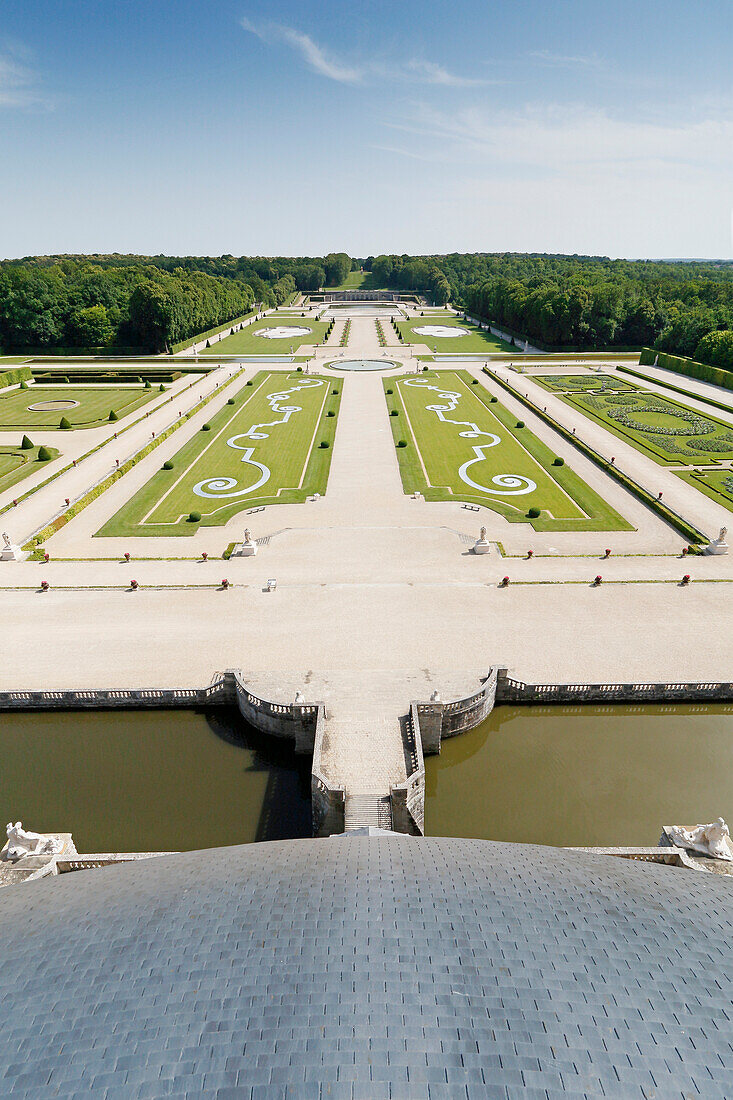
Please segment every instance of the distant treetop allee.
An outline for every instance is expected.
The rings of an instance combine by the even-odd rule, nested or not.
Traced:
[[[296,293],[358,283],[362,275],[349,279],[351,271],[364,272],[362,286],[422,293],[437,306],[449,302],[549,350],[653,347],[733,370],[733,262],[670,262],[612,260],[600,257],[480,253],[425,256],[389,255],[353,259],[344,252],[320,257],[148,257],[133,255],[40,256],[0,262],[0,354],[66,350],[160,352],[207,330],[246,315],[251,309],[286,304]]]

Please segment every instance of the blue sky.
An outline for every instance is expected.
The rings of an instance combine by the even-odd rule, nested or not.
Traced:
[[[441,2],[396,0],[255,3],[244,0],[4,0],[0,14],[0,255],[109,251],[182,254],[321,254],[337,248],[358,256],[377,252],[544,251],[636,257],[731,256],[733,221],[733,6],[729,0],[534,0]]]

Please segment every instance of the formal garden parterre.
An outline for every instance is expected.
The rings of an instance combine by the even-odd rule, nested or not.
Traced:
[[[301,502],[314,493],[325,493],[340,401],[341,380],[295,371],[291,373],[262,371],[228,399],[226,404],[96,533],[100,536],[190,536],[201,526],[222,526],[242,510],[267,504]]]
[[[458,318],[454,313],[447,311],[440,313],[425,311],[424,315],[403,320],[400,315],[395,315],[396,327],[406,344],[422,344],[437,349],[437,353],[486,354],[510,352],[518,350],[494,335],[487,329],[483,329],[469,321]]]
[[[52,430],[61,428],[82,429],[98,427],[111,420],[121,419],[145,405],[159,395],[159,390],[148,383],[127,385],[89,386],[60,383],[56,385],[33,385],[0,393],[0,430],[27,429],[43,429]]]
[[[733,459],[733,426],[655,393],[638,391],[628,394],[606,394],[560,395],[563,400],[662,465],[714,464],[722,460]]]
[[[322,343],[328,328],[328,322],[317,320],[307,315],[303,316],[293,314],[281,315],[276,312],[266,316],[260,321],[250,325],[202,350],[199,354],[216,356],[235,355],[274,355],[289,354],[291,348],[295,351],[302,345],[312,345]]]
[[[630,392],[640,388],[622,379],[607,374],[594,372],[586,374],[560,375],[532,375],[532,380],[552,392]]]
[[[458,500],[484,505],[513,522],[530,522],[536,530],[633,530],[632,526],[612,508],[536,436],[465,371],[432,371],[383,381],[405,493],[422,492],[428,500]]]

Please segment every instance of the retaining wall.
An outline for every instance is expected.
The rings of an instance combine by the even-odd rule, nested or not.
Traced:
[[[325,707],[319,703],[316,721],[311,778],[313,836],[320,837],[343,833],[345,828],[345,790],[330,785],[323,772],[322,767],[325,733]]]

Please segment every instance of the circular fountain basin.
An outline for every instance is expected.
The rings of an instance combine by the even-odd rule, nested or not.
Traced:
[[[385,359],[345,359],[332,361],[327,364],[329,368],[340,370],[365,371],[392,369],[400,365],[393,361]]]
[[[415,327],[414,331],[416,334],[428,336],[436,338],[453,338],[467,335],[470,333],[464,328],[453,326],[429,325],[424,325],[419,327]]]
[[[259,330],[254,335],[267,339],[284,339],[298,337],[307,335],[312,332],[311,328],[303,326],[277,326]]]
[[[69,410],[79,406],[80,402],[72,399],[58,399],[38,402],[27,407],[28,411],[38,411],[45,412]]]

